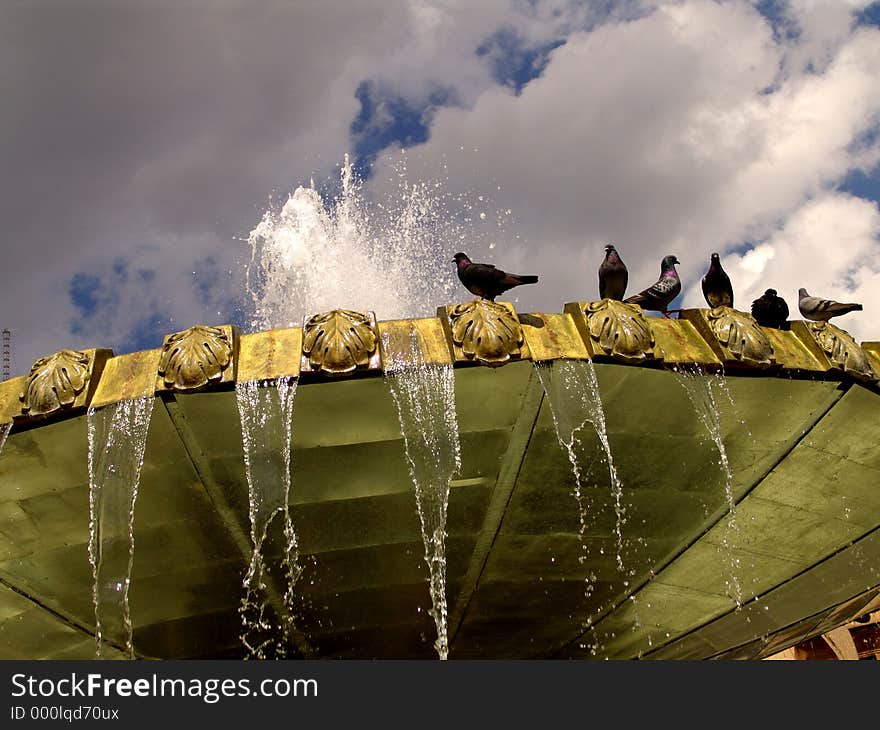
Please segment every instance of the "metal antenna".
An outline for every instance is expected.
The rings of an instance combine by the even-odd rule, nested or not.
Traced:
[[[12,334],[11,330],[6,328],[2,330],[2,375],[0,375],[0,381],[8,380],[10,378],[11,358],[11,344]]]

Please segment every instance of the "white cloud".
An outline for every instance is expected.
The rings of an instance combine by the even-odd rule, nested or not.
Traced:
[[[435,117],[430,142],[408,152],[410,173],[426,175],[444,166],[451,183],[463,189],[493,192],[497,205],[512,208],[525,244],[510,238],[493,253],[500,266],[541,276],[541,285],[518,291],[522,309],[557,311],[563,302],[597,296],[596,272],[605,241],[615,242],[629,268],[631,294],[655,281],[663,254],[677,253],[685,283],[696,285],[707,267],[710,251],[729,252],[745,241],[766,241],[804,215],[813,199],[823,201],[825,247],[836,251],[857,234],[851,216],[867,221],[876,205],[828,192],[853,168],[864,164],[878,149],[853,150],[853,141],[880,121],[880,33],[874,28],[852,29],[833,22],[823,37],[821,23],[810,24],[810,41],[832,51],[821,72],[790,69],[780,83],[778,75],[795,40],[775,42],[770,24],[748,4],[693,1],[664,5],[647,16],[573,35],[566,45],[555,50],[543,75],[517,95],[496,87],[482,93],[470,109],[442,109]],[[843,297],[865,293],[871,279],[870,267],[845,280],[847,262],[823,268],[815,287]],[[774,281],[784,260],[786,281],[809,279],[807,256],[785,256],[774,246]],[[747,268],[735,271],[734,282],[739,306],[762,284],[746,283]],[[878,244],[864,225],[856,247],[867,258],[876,257]],[[878,338],[880,325],[866,302],[863,336]],[[698,287],[685,297],[692,306],[702,302]],[[490,251],[474,250],[474,257],[490,257]],[[384,168],[374,185],[383,185]],[[765,90],[779,81],[773,94]]]
[[[422,104],[436,85],[454,86],[457,100],[466,104],[494,83],[487,60],[474,54],[479,43],[503,25],[516,29],[528,43],[541,43],[584,21],[584,12],[564,2],[541,3],[536,10],[507,0],[426,2],[402,0],[311,5],[283,2],[250,3],[228,0],[207,10],[183,5],[158,9],[144,3],[110,8],[79,0],[65,5],[5,4],[0,9],[0,90],[5,112],[0,118],[0,218],[4,221],[1,325],[15,329],[15,371],[22,372],[37,357],[62,347],[111,346],[118,351],[133,326],[154,311],[171,315],[180,325],[215,319],[214,307],[203,302],[191,274],[194,262],[209,255],[238,274],[248,252],[241,238],[257,223],[270,196],[283,196],[299,183],[324,179],[349,149],[351,124],[360,109],[354,92],[365,79],[388,85],[413,105]],[[123,301],[126,306],[106,307],[73,334],[67,325],[79,315],[67,291],[76,272],[100,274],[110,287],[112,263],[121,257],[133,266],[147,249],[158,274],[149,286],[113,281],[114,294],[104,301]]]
[[[880,210],[875,203],[843,194],[828,192],[806,202],[789,217],[782,228],[742,256],[730,255],[722,262],[736,286],[737,307],[748,311],[749,303],[772,287],[788,302],[791,318],[798,318],[797,293],[802,286],[812,295],[841,301],[862,303],[865,309],[864,313],[851,313],[833,321],[861,340],[877,340],[877,314],[880,310]],[[685,302],[694,306],[705,306],[695,286]]]
[[[851,33],[855,13],[871,4],[874,0],[788,0],[784,9],[791,26],[797,33],[797,43],[788,44],[786,50],[785,69],[787,73],[799,73],[810,69],[821,73],[833,59],[840,45],[846,41]]]
[[[732,269],[739,306],[772,275],[774,282],[804,280],[808,272],[796,242],[780,239],[819,204],[828,247],[855,246],[865,263],[861,269],[830,260],[815,290],[829,296],[863,297],[867,310],[844,321],[864,323],[864,338],[880,339],[870,286],[876,283],[876,206],[832,192],[848,170],[874,166],[880,158],[877,140],[855,145],[864,131],[880,121],[880,30],[852,28],[852,12],[867,2],[792,0],[786,11],[800,34],[776,39],[769,23],[746,1],[621,2],[597,24],[598,4],[566,2],[384,0],[376,3],[327,3],[312,11],[299,4],[267,3],[260,14],[249,4],[229,1],[211,12],[127,10],[90,14],[87,2],[53,9],[49,23],[36,6],[0,7],[0,92],[8,108],[0,120],[0,151],[4,159],[0,212],[5,227],[1,325],[16,328],[18,373],[36,357],[65,346],[118,346],[146,314],[169,314],[181,326],[216,319],[217,302],[203,300],[191,273],[195,262],[212,255],[221,274],[231,268],[222,296],[237,295],[248,248],[239,241],[260,220],[267,197],[329,173],[351,143],[350,126],[360,107],[354,93],[361,81],[372,80],[418,107],[439,86],[453,87],[459,106],[436,110],[428,142],[408,152],[409,179],[446,177],[445,188],[484,196],[492,235],[480,236],[471,253],[523,273],[538,273],[542,283],[513,291],[522,309],[558,311],[563,302],[596,296],[596,273],[604,242],[614,241],[630,269],[631,293],[654,281],[662,255],[676,252],[688,284],[702,277],[710,250],[730,254],[745,239],[760,245]],[[133,268],[148,258],[158,273],[151,284],[118,286],[117,304],[72,335],[67,324],[77,315],[67,289],[73,272],[96,272],[111,280],[112,262],[121,257]],[[501,28],[512,29],[528,48],[567,38],[542,73],[517,95],[492,78],[489,58],[475,55],[477,45]],[[383,161],[368,187],[377,192],[398,184],[397,174]],[[499,227],[493,210],[514,211]],[[449,251],[469,247],[454,239]]]

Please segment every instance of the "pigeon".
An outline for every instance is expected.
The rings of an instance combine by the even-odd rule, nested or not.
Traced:
[[[720,306],[733,307],[734,296],[731,282],[729,277],[722,267],[718,253],[711,253],[709,269],[702,280],[702,290],[706,301],[712,309]]]
[[[464,252],[459,252],[454,255],[453,261],[457,266],[458,277],[462,284],[472,293],[482,298],[493,302],[498,295],[516,286],[538,282],[538,276],[510,274],[498,269],[494,265],[481,263],[473,263]]]
[[[751,309],[752,315],[760,326],[778,329],[785,329],[789,311],[786,301],[777,295],[777,291],[771,288],[765,291],[764,295],[752,302]]]
[[[628,272],[618,253],[613,245],[609,244],[605,246],[605,257],[598,270],[599,284],[599,294],[601,299],[607,299],[622,300],[628,281]]]
[[[680,263],[674,255],[668,255],[662,259],[661,268],[661,275],[657,282],[641,292],[626,299],[624,303],[632,303],[639,304],[644,310],[659,311],[668,318],[667,308],[669,304],[681,292],[681,283],[675,265]]]
[[[810,296],[805,288],[799,288],[799,312],[807,319],[815,321],[828,321],[833,317],[843,315],[853,311],[863,311],[863,305],[856,303],[842,303],[817,297]]]

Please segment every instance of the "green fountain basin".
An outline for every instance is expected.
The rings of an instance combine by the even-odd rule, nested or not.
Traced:
[[[407,326],[421,332],[424,351],[455,365],[456,403],[462,447],[462,471],[452,484],[447,529],[450,658],[759,658],[845,623],[880,592],[880,398],[875,371],[855,377],[794,332],[785,333],[791,355],[777,345],[774,368],[735,363],[689,320],[649,322],[660,357],[638,363],[620,361],[579,328],[575,314],[521,315],[522,348],[501,367],[489,367],[462,352],[442,312],[438,320],[374,324],[379,335]],[[212,382],[187,392],[154,376],[159,351],[92,360],[91,382],[72,404],[39,416],[19,411],[28,375],[0,385],[0,419],[14,422],[0,459],[0,658],[93,658],[94,614],[88,558],[88,457],[85,407],[149,392],[155,399],[135,517],[135,553],[130,596],[136,653],[143,658],[241,658],[239,609],[248,545],[247,491],[234,381],[283,374],[300,375],[293,424],[291,508],[303,558],[299,626],[320,658],[436,658],[424,553],[397,414],[381,371],[381,347],[367,364],[333,377],[297,356],[287,368],[279,353],[299,352],[302,332],[298,329],[236,338],[229,369]],[[623,560],[631,575],[622,576],[616,561],[616,514],[599,443],[585,437],[582,458],[596,461],[583,489],[590,512],[583,550],[571,466],[556,437],[549,406],[530,360],[577,359],[594,359],[612,451],[624,489]],[[717,449],[698,420],[674,366],[689,362],[714,370],[725,361],[730,398],[717,401],[732,473],[738,536],[729,550],[724,531],[730,513]],[[736,559],[744,606],[738,609],[728,587],[730,556]],[[861,349],[874,369],[876,344]],[[270,557],[280,543],[270,535]]]

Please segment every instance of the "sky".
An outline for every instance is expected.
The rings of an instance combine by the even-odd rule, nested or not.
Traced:
[[[402,168],[409,182],[438,181],[453,223],[435,230],[444,255],[442,268],[412,265],[413,277],[430,277],[462,301],[472,298],[456,281],[451,256],[458,249],[510,271],[540,275],[540,283],[509,292],[519,312],[562,311],[564,302],[597,299],[597,274],[605,243],[614,242],[630,271],[629,295],[654,283],[664,254],[679,257],[684,306],[705,306],[699,282],[716,250],[733,281],[736,307],[743,310],[769,286],[779,290],[796,318],[799,286],[818,296],[863,303],[864,311],[835,320],[859,340],[880,341],[880,2],[849,0],[593,0],[323,0],[310,3],[269,0],[4,0],[0,5],[0,327],[13,329],[13,374],[25,374],[35,359],[63,348],[109,347],[118,353],[161,346],[162,336],[197,323],[252,326],[254,305],[246,295],[250,232],[300,185],[313,185],[330,205],[346,153],[363,180],[362,193],[373,218],[383,215],[380,202],[398,194]],[[329,290],[349,307],[344,268]],[[383,288],[382,266],[368,286]],[[379,320],[401,315],[377,310]]]

